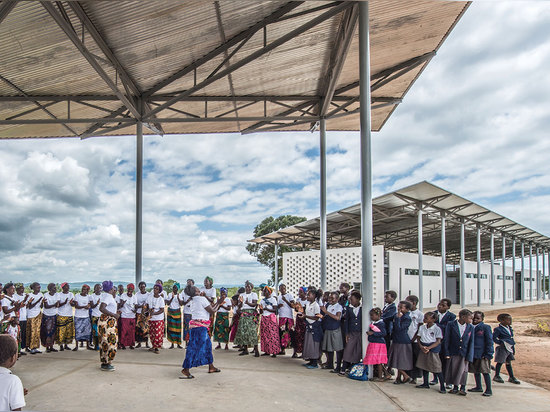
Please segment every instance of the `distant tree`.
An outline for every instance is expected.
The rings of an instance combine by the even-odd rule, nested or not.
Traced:
[[[302,222],[307,220],[305,217],[294,216],[290,215],[285,215],[275,218],[271,216],[266,218],[255,227],[253,234],[254,238],[259,237]],[[271,269],[271,279],[270,284],[274,284],[275,274],[275,247],[273,245],[251,243],[246,246],[247,251],[253,256],[256,257],[257,261]],[[283,253],[299,250],[300,249],[281,245],[278,249],[278,257],[282,256]],[[280,264],[278,268],[279,274],[279,279],[282,279],[282,265]]]

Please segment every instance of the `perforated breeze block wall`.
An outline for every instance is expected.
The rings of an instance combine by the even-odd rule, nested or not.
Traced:
[[[300,286],[311,286],[320,287],[320,250],[302,252],[283,253],[283,283],[287,286],[287,290],[295,296]],[[328,291],[338,290],[340,283],[347,282],[351,284],[361,283],[362,279],[361,269],[362,265],[361,248],[355,248],[331,249],[327,250],[327,287]],[[377,306],[383,305],[384,281],[384,251],[383,246],[373,246],[373,293],[374,301]]]

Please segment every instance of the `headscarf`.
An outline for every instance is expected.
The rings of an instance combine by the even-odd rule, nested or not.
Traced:
[[[82,287],[84,288],[85,287],[90,290],[90,286],[86,284],[85,283]]]
[[[156,287],[158,287],[160,290],[161,293],[163,290],[163,285],[159,283],[157,283],[153,286]]]
[[[18,282],[20,283],[15,283],[14,285],[16,289],[24,286],[23,283]]]
[[[306,287],[300,287],[300,290],[306,294],[307,294],[308,290],[308,288]]]
[[[208,276],[206,276],[205,280],[206,280],[211,284],[213,284],[213,278]]]
[[[228,292],[227,288],[223,287],[220,288],[220,293],[225,293],[226,295],[226,297]]]
[[[103,291],[107,293],[112,290],[113,286],[113,282],[108,280],[102,282],[102,287]]]
[[[270,287],[269,286],[265,286],[263,289],[264,294],[266,291],[270,293],[268,294],[272,294],[273,293],[273,289]]]
[[[63,282],[60,286],[62,288],[63,288],[67,285],[69,284],[67,282]]]
[[[176,282],[172,285],[177,287],[177,290],[180,290],[181,286],[180,283]]]
[[[133,283],[129,283],[127,286],[127,288],[131,290],[135,290],[135,285]]]

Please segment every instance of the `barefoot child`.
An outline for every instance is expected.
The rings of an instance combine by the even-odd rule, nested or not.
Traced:
[[[446,393],[442,369],[441,360],[439,354],[441,350],[441,343],[443,336],[441,329],[435,323],[438,315],[434,312],[429,312],[424,315],[423,323],[413,338],[419,349],[416,363],[416,367],[422,371],[423,383],[416,388],[430,389],[429,380],[429,373],[431,372],[437,377],[440,384],[440,393]]]
[[[447,361],[445,376],[445,382],[454,386],[450,393],[466,396],[465,386],[466,386],[468,371],[468,362],[473,362],[474,344],[474,330],[471,324],[473,316],[472,312],[467,309],[462,309],[459,313],[458,319],[447,324],[443,341],[443,352]]]
[[[413,359],[411,341],[408,335],[408,330],[411,323],[411,319],[409,313],[412,306],[410,302],[406,301],[399,302],[397,313],[393,322],[392,341],[389,352],[388,363],[389,367],[398,369],[398,371],[394,384],[408,383],[411,379],[407,372],[411,370],[413,366]]]
[[[506,364],[506,369],[508,373],[509,377],[508,381],[515,384],[520,384],[520,381],[515,378],[512,367],[511,361],[515,360],[514,356],[515,352],[515,342],[513,336],[513,330],[511,326],[512,322],[512,317],[508,313],[498,314],[497,319],[500,323],[493,331],[493,341],[498,345],[495,350],[495,361],[496,363],[494,381],[500,383],[504,382],[500,375],[502,364]]]
[[[367,333],[368,344],[365,356],[363,360],[363,364],[368,365],[377,365],[377,376],[376,381],[382,381],[390,379],[391,375],[384,370],[388,361],[387,356],[387,352],[385,340],[386,333],[384,321],[381,320],[382,314],[382,310],[377,307],[370,310],[369,315],[372,322]]]
[[[484,313],[480,311],[475,311],[473,315],[473,319],[472,323],[474,327],[474,361],[469,366],[469,372],[474,374],[476,385],[475,387],[468,390],[470,392],[483,392],[483,397],[484,396],[492,396],[490,370],[491,372],[490,364],[494,351],[493,335],[491,331],[491,327],[483,323],[484,317]],[[482,373],[485,382],[486,388],[485,392],[482,390],[481,377]]]
[[[16,375],[12,374],[9,368],[13,367],[17,361],[18,355],[18,344],[10,335],[0,335],[0,410],[5,411],[20,411],[25,405],[25,401],[24,397],[27,392],[23,387],[21,381]]]

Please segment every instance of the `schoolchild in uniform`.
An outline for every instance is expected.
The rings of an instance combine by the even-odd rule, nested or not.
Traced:
[[[397,293],[392,290],[385,291],[384,300],[385,303],[382,309],[382,319],[385,325],[386,331],[385,341],[388,352],[390,347],[391,341],[391,335],[392,331],[393,321],[397,313],[397,307],[395,301],[397,298]]]
[[[441,343],[443,336],[441,329],[435,324],[437,317],[437,313],[433,312],[427,312],[424,316],[422,325],[420,325],[418,331],[413,338],[413,345],[418,346],[418,354],[415,366],[422,371],[423,383],[415,387],[429,390],[429,372],[433,373],[437,377],[440,384],[440,393],[446,393],[441,361],[439,354],[441,351]]]
[[[411,321],[409,313],[412,306],[410,302],[406,301],[401,301],[398,306],[398,310],[393,322],[392,339],[388,359],[388,363],[389,367],[398,369],[398,371],[394,384],[408,383],[411,379],[407,372],[411,370],[413,365],[411,341],[408,335],[408,331]]]
[[[386,371],[385,366],[388,362],[385,338],[386,335],[385,324],[383,320],[381,320],[382,314],[382,310],[377,307],[370,310],[369,315],[372,323],[369,325],[369,329],[367,333],[368,339],[368,344],[365,356],[363,360],[363,364],[377,366],[377,377],[374,381],[383,381],[391,379],[391,375]]]
[[[506,369],[508,373],[509,377],[508,381],[515,384],[520,384],[521,382],[515,378],[511,363],[511,361],[515,360],[515,344],[513,330],[511,326],[512,322],[512,316],[508,314],[504,313],[498,315],[496,320],[500,322],[500,325],[493,330],[493,342],[498,345],[495,349],[495,360],[496,364],[495,369],[495,374],[493,381],[500,383],[504,382],[500,375],[502,364],[506,364]]]
[[[359,291],[355,290],[351,292],[349,299],[349,306],[345,310],[345,332],[346,330],[345,342],[346,342],[343,354],[343,365],[340,373],[343,374],[354,364],[361,362],[362,356],[362,314],[361,301],[362,297]]]
[[[459,316],[457,320],[447,323],[443,340],[443,352],[447,361],[445,376],[445,383],[454,385],[450,393],[466,396],[467,394],[465,388],[467,380],[468,370],[468,362],[473,362],[474,346],[474,329],[471,324],[473,316],[472,312],[467,309],[464,309],[459,312]]]
[[[484,313],[480,311],[475,311],[473,315],[473,319],[472,323],[474,327],[474,360],[469,366],[469,372],[474,374],[476,385],[475,387],[468,390],[470,392],[483,392],[483,397],[484,396],[492,396],[491,381],[490,370],[491,372],[490,364],[493,357],[494,351],[493,335],[490,326],[484,323]],[[481,375],[483,375],[486,387],[485,393],[482,390]]]
[[[420,350],[418,345],[413,342],[413,338],[417,333],[421,324],[423,324],[424,316],[423,312],[418,309],[417,307],[419,300],[418,296],[413,295],[409,295],[405,300],[411,302],[412,308],[409,314],[411,318],[411,323],[408,330],[408,334],[411,339],[412,344],[413,360],[413,368],[408,373],[412,379],[410,383],[412,384],[416,384],[417,379],[423,377],[421,370],[416,367],[416,363],[418,356]]]
[[[322,343],[322,350],[327,354],[327,364],[322,368],[327,369],[331,369],[331,372],[340,373],[341,365],[339,362],[336,368],[334,368],[334,352],[338,353],[344,350],[343,340],[340,321],[342,316],[343,308],[338,302],[339,295],[336,291],[330,294],[328,306],[320,306],[323,317],[322,323],[324,332]]]
[[[442,298],[438,304],[436,313],[438,317],[436,321],[436,325],[442,330],[443,336],[445,333],[446,325],[456,319],[456,315],[450,311],[451,306],[452,304],[451,300],[447,298]],[[447,361],[442,353],[440,353],[440,357],[442,362],[443,376],[445,376],[446,369],[446,365]],[[432,385],[434,385],[438,383],[437,377],[434,377],[434,380],[429,383]],[[452,389],[449,385],[446,389]]]

